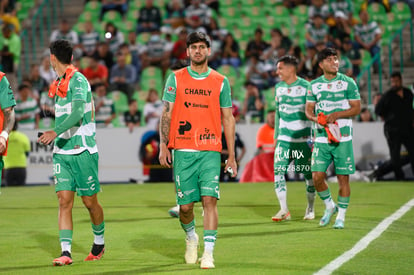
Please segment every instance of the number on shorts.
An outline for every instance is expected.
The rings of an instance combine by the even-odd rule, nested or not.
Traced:
[[[60,163],[57,163],[53,165],[53,168],[54,174],[60,174],[61,170],[60,165]]]

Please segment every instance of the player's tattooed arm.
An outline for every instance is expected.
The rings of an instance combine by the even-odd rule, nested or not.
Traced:
[[[7,131],[9,134],[12,130],[15,122],[15,114],[14,107],[9,107],[2,110],[4,115],[4,118],[3,131]]]
[[[168,144],[169,138],[170,126],[171,122],[171,118],[173,103],[167,101],[163,101],[164,106],[161,118],[160,127],[160,142],[164,144]]]

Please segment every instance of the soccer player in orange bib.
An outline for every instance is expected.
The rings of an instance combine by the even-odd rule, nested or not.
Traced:
[[[229,150],[229,156],[224,170],[236,177],[237,171],[234,148],[235,138],[235,122],[232,112],[231,91],[228,79],[214,70],[208,67],[208,57],[211,52],[211,42],[205,33],[193,32],[187,36],[187,54],[192,62],[189,66],[171,73],[166,83],[163,97],[164,107],[160,125],[160,151],[159,158],[161,165],[168,167],[173,165],[176,188],[176,198],[180,208],[179,217],[181,225],[186,234],[186,246],[185,261],[189,264],[196,264],[198,256],[198,236],[195,231],[194,208],[194,203],[201,201],[203,206],[204,214],[204,253],[200,260],[200,267],[204,269],[214,268],[213,252],[216,239],[218,222],[217,201],[220,197],[219,184],[220,175],[221,130],[223,125],[225,135]],[[173,149],[172,156],[168,148]]]

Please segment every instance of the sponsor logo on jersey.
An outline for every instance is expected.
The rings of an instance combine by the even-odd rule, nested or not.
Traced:
[[[165,92],[166,92],[170,94],[175,94],[176,93],[176,89],[174,87],[168,86],[170,87],[166,87]]]
[[[179,189],[177,191],[177,195],[180,199],[184,198],[184,196],[183,192]]]
[[[188,102],[184,102],[185,107],[188,108],[192,107],[195,108],[201,108],[208,109],[208,105],[195,103]]]
[[[207,140],[215,140],[217,138],[215,134],[214,133],[210,133],[210,129],[206,128],[204,129],[204,133],[199,134],[199,139],[200,141]]]
[[[330,83],[328,84],[327,85],[327,89],[331,89],[332,88],[332,84]]]
[[[185,94],[193,95],[210,96],[212,91],[210,90],[198,89],[186,88],[184,92],[185,92]]]
[[[178,131],[180,135],[184,135],[185,133],[186,132],[191,130],[192,126],[188,121],[180,121],[179,124],[180,125]]]

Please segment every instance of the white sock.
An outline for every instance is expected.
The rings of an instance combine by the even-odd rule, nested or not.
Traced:
[[[335,204],[333,200],[331,199],[333,198],[329,198],[324,200],[323,200],[325,204],[326,208],[327,209],[331,209],[335,207]]]
[[[340,219],[344,221],[345,221],[345,217],[346,211],[347,209],[339,207],[338,208],[338,213],[336,219]]]
[[[316,189],[315,192],[307,192],[308,208],[312,209],[313,211],[314,207],[314,203],[316,194]],[[314,186],[313,181],[312,179],[307,180],[306,178],[305,180],[306,184],[309,189],[309,186]]]
[[[278,198],[281,209],[282,210],[287,212],[288,211],[287,200],[287,188],[285,179],[284,175],[275,175],[275,191],[277,198]]]
[[[204,253],[208,253],[212,255],[213,253],[214,248],[215,244],[215,242],[204,242]]]
[[[104,245],[104,235],[94,235],[94,243],[98,245]]]
[[[190,231],[186,232],[187,238],[190,240],[195,241],[197,240],[196,235],[196,233],[195,228],[191,229]]]
[[[61,242],[61,248],[62,252],[65,251],[69,251],[67,252],[71,253],[71,243],[67,242]]]

